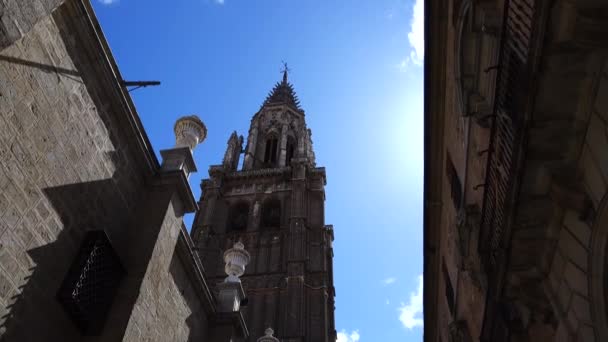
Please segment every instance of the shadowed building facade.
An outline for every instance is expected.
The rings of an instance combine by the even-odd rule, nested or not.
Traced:
[[[210,180],[203,182],[202,208],[192,194],[187,177],[196,170],[193,155],[195,147],[206,139],[207,129],[197,116],[184,116],[175,123],[176,146],[160,151],[162,161],[158,161],[128,91],[88,0],[38,0],[30,1],[0,1],[0,341],[277,341],[274,330],[282,341],[334,341],[331,229],[323,225],[324,169],[315,167],[309,131],[286,78],[277,88],[254,120],[244,170],[236,171],[243,139],[232,135],[223,165],[210,168]],[[182,221],[185,213],[196,213],[192,239]]]
[[[608,2],[593,0],[446,0],[426,1],[424,238],[424,341],[608,341],[606,248],[608,240],[608,39]]]
[[[335,341],[334,315],[333,258],[333,227],[324,223],[325,169],[316,165],[310,130],[306,125],[304,112],[300,107],[292,86],[288,81],[286,68],[282,80],[274,87],[258,112],[252,117],[246,146],[243,150],[243,138],[234,133],[230,136],[222,164],[209,167],[209,179],[202,181],[201,209],[194,220],[192,235],[212,284],[219,281],[223,275],[222,251],[239,240],[252,255],[252,261],[242,279],[248,302],[244,315],[252,336],[261,336],[267,327],[272,327],[281,341]],[[244,154],[242,170],[237,170],[241,150]]]

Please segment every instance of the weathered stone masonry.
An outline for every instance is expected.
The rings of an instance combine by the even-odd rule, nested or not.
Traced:
[[[199,258],[183,225],[182,215],[198,209],[187,182],[187,170],[161,169],[144,131],[88,1],[70,0],[66,1],[1,1],[0,9],[0,339],[8,341],[73,341],[90,340],[109,341],[174,340],[190,341],[199,340],[226,341],[248,335],[246,327],[232,322],[232,313],[220,319]],[[56,294],[86,235],[89,230],[103,230],[126,271],[113,298],[101,332],[92,336],[85,336],[59,303]]]
[[[432,341],[603,341],[608,339],[608,318],[606,314],[606,252],[608,237],[606,230],[606,192],[608,188],[608,146],[606,116],[608,43],[604,38],[608,33],[606,3],[601,1],[555,1],[533,0],[479,1],[428,1],[426,36],[435,38],[426,42],[425,139],[425,340]]]
[[[237,170],[244,139],[233,133],[221,166],[210,167],[210,179],[203,182],[203,196],[200,210],[188,183],[189,174],[196,171],[192,150],[207,137],[204,123],[195,116],[183,116],[175,124],[176,146],[161,151],[162,164],[157,160],[88,0],[0,0],[0,341],[276,341],[271,325],[283,341],[336,341],[333,316],[332,227],[323,224],[325,169],[316,167],[311,135],[286,74],[265,103],[250,131],[243,170]],[[197,212],[192,239],[185,229],[182,218],[188,212]],[[251,254],[250,267],[240,281],[246,263],[237,265],[239,255],[250,255],[238,241],[242,240]],[[241,229],[238,235],[226,229]],[[221,241],[212,237],[219,232]]]

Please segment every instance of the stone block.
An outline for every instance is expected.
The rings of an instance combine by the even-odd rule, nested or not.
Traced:
[[[5,245],[0,245],[0,265],[4,270],[8,274],[18,274],[20,266],[11,253],[11,252]]]
[[[578,328],[579,324],[579,320],[576,315],[574,311],[575,310],[569,310],[567,313],[567,319],[566,317],[567,323],[575,332]]]
[[[577,294],[574,294],[571,301],[571,307],[570,309],[574,311],[579,321],[584,322],[591,322],[591,317],[589,301],[584,297]]]
[[[591,232],[591,228],[588,224],[583,221],[579,219],[579,214],[571,210],[566,210],[564,217],[564,224],[566,228],[585,248],[589,248],[590,244]]]
[[[555,279],[556,280],[556,284],[558,284],[561,279],[563,275],[563,271],[565,264],[565,260],[560,251],[556,250],[551,263],[550,276],[551,279]],[[555,287],[559,287],[559,285]]]
[[[588,252],[586,248],[566,229],[562,229],[559,239],[558,246],[563,256],[578,266],[581,270],[587,270],[588,266]]]
[[[579,328],[578,336],[577,337],[577,341],[584,342],[592,342],[596,341],[594,331],[592,327],[588,325],[584,325]]]
[[[571,342],[571,339],[569,335],[566,327],[564,323],[560,323],[558,327],[555,334],[554,338],[554,342]]]
[[[2,219],[9,229],[12,229],[17,226],[17,225],[21,218],[21,216],[18,210],[14,205],[10,205],[2,217]]]
[[[608,121],[608,74],[603,74],[600,78],[598,89],[595,99],[594,108],[598,113],[604,120]]]
[[[604,180],[608,180],[608,155],[605,150],[608,150],[608,141],[607,128],[604,121],[599,118],[597,114],[591,114],[586,137],[588,148],[592,157],[599,167],[603,176]]]
[[[575,292],[582,295],[587,296],[588,294],[588,285],[587,274],[579,268],[570,262],[567,262],[564,271],[564,280],[568,283],[570,288]]]
[[[5,299],[5,300],[9,298],[12,291],[13,289],[14,291],[14,286],[9,279],[10,278],[6,275],[5,271],[0,270],[0,298]]]
[[[582,171],[585,188],[590,196],[589,196],[593,203],[595,208],[597,208],[603,197],[606,192],[606,184],[601,172],[597,164],[592,158],[589,150],[586,147],[583,151],[580,162],[580,167]]]
[[[563,280],[562,280],[557,294],[558,304],[559,304],[562,311],[566,312],[570,304],[570,300],[572,295],[572,293],[567,283]]]

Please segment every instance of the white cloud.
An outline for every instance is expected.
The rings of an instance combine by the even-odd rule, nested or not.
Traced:
[[[358,342],[360,338],[360,336],[357,329],[353,331],[349,334],[344,330],[341,331],[337,333],[337,338],[336,342]]]
[[[99,0],[100,3],[105,5],[109,5],[115,3],[119,2],[117,1],[119,0]]]
[[[415,65],[422,66],[424,57],[424,0],[415,0],[411,22],[411,28],[408,34],[408,38],[410,46],[412,49],[409,58]]]
[[[395,283],[396,279],[397,278],[391,277],[389,277],[383,280],[384,285],[389,285]]]
[[[417,292],[411,292],[408,304],[401,303],[401,305],[398,309],[400,312],[399,319],[406,328],[411,330],[416,327],[423,327],[423,320],[422,316],[423,310],[423,277],[421,274],[418,278],[419,282],[418,285]]]

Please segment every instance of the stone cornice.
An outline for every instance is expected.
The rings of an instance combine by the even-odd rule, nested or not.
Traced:
[[[282,168],[255,169],[243,171],[231,172],[225,175],[226,179],[251,178],[257,178],[279,176],[291,176],[291,167],[284,167]]]
[[[317,167],[310,170],[311,175],[316,176],[318,176],[322,177],[323,181],[323,185],[326,185],[326,172],[325,167]]]
[[[445,101],[440,99],[445,99],[446,79],[446,53],[445,49],[448,25],[448,11],[449,5],[445,0],[441,1],[426,0],[424,5],[425,15],[425,37],[434,37],[430,39],[425,39],[424,90],[424,192],[423,220],[424,288],[423,294],[424,341],[433,342],[438,341],[438,285],[440,270],[440,235],[442,199],[442,182],[434,180],[442,180],[444,145],[444,137]]]
[[[198,206],[188,182],[186,174],[183,170],[177,170],[175,171],[161,172],[158,177],[154,181],[155,186],[173,186],[182,202],[182,210],[186,213],[191,213],[198,210]]]
[[[201,300],[206,312],[210,315],[214,315],[217,313],[215,301],[207,282],[203,266],[198,254],[193,251],[194,244],[186,230],[185,226],[182,224],[177,242],[176,249],[182,263],[188,271],[186,273],[190,278],[197,291],[195,291]]]

